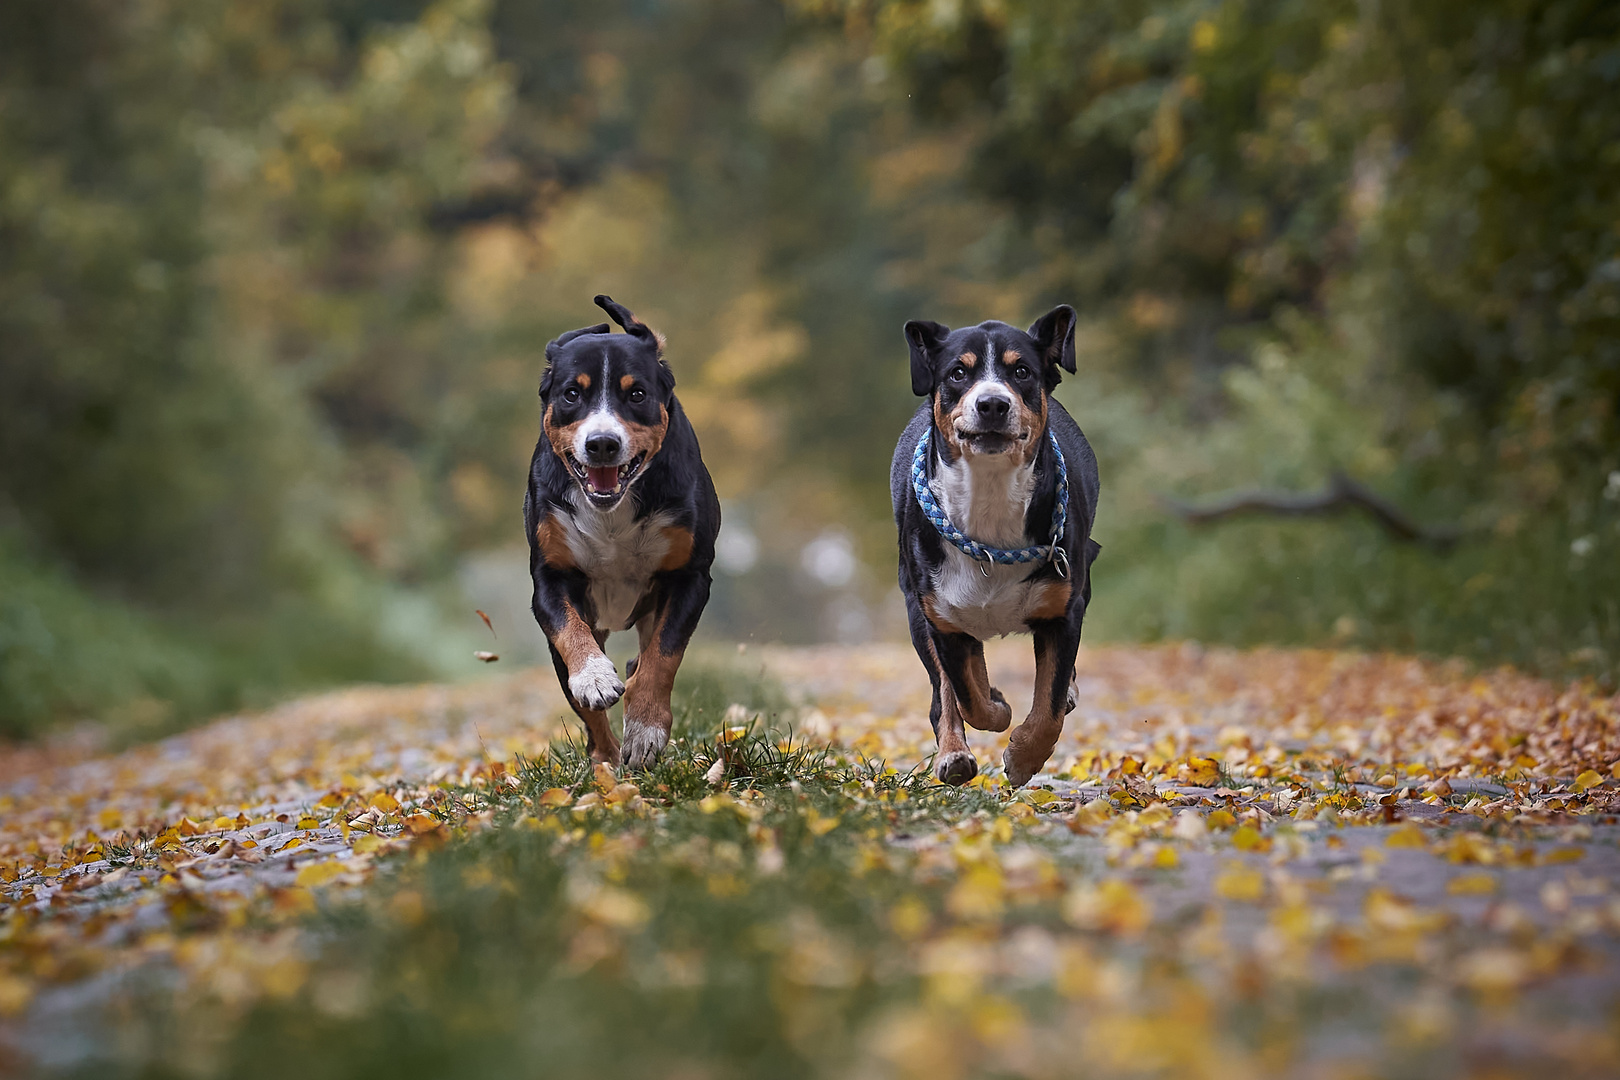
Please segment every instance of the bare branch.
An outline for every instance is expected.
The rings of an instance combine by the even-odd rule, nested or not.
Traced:
[[[1334,473],[1325,491],[1305,494],[1260,490],[1242,491],[1198,505],[1163,496],[1159,501],[1171,513],[1191,525],[1200,525],[1243,514],[1265,514],[1287,516],[1311,516],[1337,513],[1347,509],[1360,508],[1371,516],[1386,532],[1399,541],[1423,544],[1441,552],[1449,551],[1462,536],[1462,530],[1456,526],[1425,527],[1416,523],[1396,506],[1353,479],[1341,473]]]

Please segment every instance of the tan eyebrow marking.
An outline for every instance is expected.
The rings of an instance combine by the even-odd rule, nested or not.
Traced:
[[[627,374],[621,377],[620,382],[621,391],[628,392],[635,383],[635,376]]]
[[[1006,366],[1011,366],[1021,359],[1021,354],[1017,351],[1013,349],[1004,350],[1002,357],[1002,361]]]
[[[591,384],[591,379],[589,375],[585,374],[578,374],[575,381],[581,389],[588,390]]]
[[[958,361],[970,369],[975,368],[978,358],[973,352],[965,352],[958,357]]]

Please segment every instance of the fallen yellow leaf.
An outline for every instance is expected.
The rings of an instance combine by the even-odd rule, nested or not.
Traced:
[[[428,814],[414,813],[405,818],[405,825],[413,835],[420,835],[438,830],[442,823],[436,818]]]
[[[1604,778],[1595,770],[1589,769],[1577,775],[1571,786],[1577,792],[1583,792],[1602,783]]]
[[[1272,841],[1268,838],[1264,837],[1253,826],[1245,824],[1233,832],[1231,839],[1233,846],[1240,851],[1269,851],[1272,846]]]
[[[1450,881],[1447,886],[1447,892],[1452,895],[1490,895],[1498,889],[1496,879],[1488,874],[1476,873],[1462,875]]]
[[[299,870],[295,879],[295,886],[309,888],[320,886],[345,873],[347,869],[337,860],[309,863]]]
[[[1239,864],[1229,864],[1214,880],[1214,889],[1217,895],[1229,900],[1245,902],[1257,902],[1263,897],[1265,886],[1264,879],[1259,872]]]
[[[1407,823],[1392,831],[1385,841],[1385,846],[1400,849],[1423,849],[1427,847],[1427,839],[1422,829],[1415,824]]]

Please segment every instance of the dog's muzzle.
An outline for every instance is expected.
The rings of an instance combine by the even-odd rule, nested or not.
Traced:
[[[978,453],[998,454],[1009,450],[1021,437],[1013,426],[1016,421],[1015,401],[1008,392],[998,387],[977,392],[964,406],[956,434],[963,444]]]

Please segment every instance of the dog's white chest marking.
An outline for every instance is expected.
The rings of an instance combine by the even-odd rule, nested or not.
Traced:
[[[670,541],[663,531],[674,522],[668,514],[659,511],[637,520],[633,497],[627,497],[606,513],[584,504],[576,491],[569,492],[576,507],[573,515],[557,514],[566,544],[577,566],[590,579],[590,598],[595,611],[595,629],[615,631],[628,630],[634,609],[647,590],[651,576],[670,552]]]
[[[1033,462],[1020,463],[1005,454],[968,459],[965,455],[949,466],[936,459],[931,487],[942,509],[956,526],[970,538],[992,547],[1019,548],[1031,543],[1024,535],[1024,524],[1035,481]],[[1034,564],[1003,565],[977,562],[946,542],[944,563],[934,572],[934,611],[941,619],[982,640],[1026,630],[1030,612],[1045,602],[1051,582],[1027,583],[1026,579],[1037,569]]]

